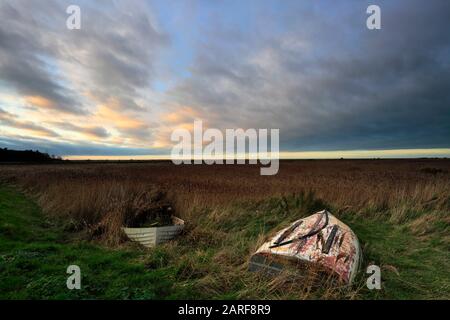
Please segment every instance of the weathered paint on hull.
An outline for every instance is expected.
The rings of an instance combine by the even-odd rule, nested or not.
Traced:
[[[163,243],[172,239],[180,233],[184,228],[184,222],[182,219],[172,216],[173,225],[169,226],[158,227],[138,228],[121,228],[123,230],[130,240],[137,242],[146,247],[152,247],[161,243]]]
[[[361,251],[358,239],[352,230],[345,224],[336,218],[330,213],[324,210],[306,218],[297,220],[288,227],[280,231],[268,241],[262,245],[252,257],[250,261],[250,270],[255,270],[264,269],[271,272],[276,272],[283,268],[283,263],[295,261],[318,265],[324,269],[335,274],[343,281],[350,284],[354,280],[360,263],[361,255]],[[310,233],[315,230],[321,230],[316,233],[301,240],[297,241],[294,240]],[[282,243],[288,242],[288,244],[277,246],[277,240]]]

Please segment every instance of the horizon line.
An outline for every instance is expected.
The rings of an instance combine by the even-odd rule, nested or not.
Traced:
[[[372,159],[376,158],[385,159],[435,158],[450,158],[450,148],[431,148],[429,149],[391,149],[369,150],[351,150],[329,151],[291,151],[279,152],[279,159],[282,160],[321,159]],[[151,160],[172,160],[170,154],[161,154],[159,155],[71,155],[61,156],[65,160]],[[204,160],[223,160],[230,159],[234,160],[243,159],[249,160],[248,152],[244,157],[236,155],[231,156],[201,157]],[[189,160],[201,159],[198,157],[178,157],[174,159]],[[254,153],[251,158],[256,159],[271,159],[266,155],[263,157],[259,157]]]

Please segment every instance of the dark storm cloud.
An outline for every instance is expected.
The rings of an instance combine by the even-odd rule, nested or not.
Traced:
[[[99,138],[105,138],[110,136],[109,132],[104,128],[102,127],[90,127],[83,130],[85,130],[84,132]]]
[[[27,10],[21,10],[7,2],[2,2],[0,8],[0,80],[6,84],[11,86],[24,96],[37,96],[42,97],[51,102],[47,107],[71,113],[81,113],[80,105],[73,96],[73,92],[59,84],[47,69],[48,66],[44,58],[53,52],[52,48],[47,48],[38,28],[37,22],[30,18]]]
[[[139,1],[111,3],[102,2],[97,4],[89,1],[4,1],[0,6],[0,78],[2,82],[18,91],[22,96],[40,96],[51,102],[47,107],[70,113],[92,112],[92,102],[86,103],[82,94],[88,93],[90,98],[95,98],[94,103],[112,104],[115,109],[141,109],[147,107],[136,100],[140,97],[139,91],[148,87],[154,72],[153,64],[156,52],[168,43],[168,38],[156,30],[144,8],[145,4]],[[81,7],[82,17],[82,30],[71,31],[66,28],[66,7],[71,4],[77,4]]]
[[[155,62],[159,51],[170,43],[168,36],[157,30],[155,26],[146,12],[145,5],[142,1],[134,1],[130,3],[118,1],[113,9],[108,8],[114,12],[107,14],[103,13],[104,7],[89,7],[83,11],[85,23],[80,31],[76,33],[70,33],[69,42],[78,45],[65,49],[66,53],[70,49],[69,57],[80,61],[92,85],[88,88],[95,97],[102,102],[109,103],[113,100],[112,108],[121,109],[141,110],[146,107],[137,101],[140,95],[140,90],[148,89],[155,74]]]
[[[106,138],[110,136],[109,132],[104,128],[100,126],[83,126],[75,125],[71,123],[61,122],[50,122],[49,124],[64,130],[87,134],[98,138]]]
[[[141,141],[145,140],[149,141],[152,136],[152,132],[151,127],[145,124],[141,124],[143,125],[137,127],[131,128],[118,128],[118,130],[126,136],[128,137],[132,137],[136,139]]]
[[[283,150],[315,150],[417,148],[450,147],[450,38],[448,38],[450,1],[437,1],[427,4],[422,1],[375,1],[382,9],[382,30],[370,31],[365,27],[367,1],[333,2],[316,1],[312,2],[292,2],[275,18],[282,32],[277,33],[256,25],[244,32],[222,25],[220,20],[211,22],[216,28],[209,25],[195,62],[190,71],[192,75],[171,92],[180,102],[194,107],[214,126],[223,128],[232,127],[280,128]]]
[[[359,0],[347,1],[246,1],[208,2],[191,8],[189,16],[174,3],[165,8],[166,2],[125,1],[51,0],[39,1],[7,0],[0,2],[0,93],[8,93],[2,108],[13,113],[0,112],[2,125],[36,132],[40,136],[58,136],[51,128],[45,128],[24,112],[22,101],[43,111],[40,119],[44,118],[48,109],[74,114],[61,116],[54,112],[56,122],[66,119],[77,125],[51,124],[55,128],[84,133],[106,141],[127,141],[137,145],[151,144],[150,138],[163,136],[166,123],[159,116],[167,111],[176,114],[186,109],[206,120],[208,126],[222,128],[280,128],[281,148],[288,151],[304,150],[373,149],[450,147],[450,38],[449,1],[436,0],[426,3],[420,0],[374,1]],[[77,144],[61,137],[61,144],[36,139],[9,136],[8,144],[46,146],[58,154],[99,154],[107,152],[143,152],[144,149],[129,149]],[[371,31],[366,28],[366,9],[369,4],[380,4],[382,14],[382,30]],[[79,4],[82,11],[82,30],[67,30],[65,8],[70,4]],[[156,94],[151,88],[155,79],[163,89]],[[161,77],[162,69],[170,73]],[[25,117],[20,119],[12,113]]]

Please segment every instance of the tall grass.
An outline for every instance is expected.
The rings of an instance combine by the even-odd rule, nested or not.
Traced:
[[[235,201],[252,200],[261,200],[269,197],[287,195],[304,191],[313,191],[317,197],[339,208],[351,208],[354,212],[370,208],[377,210],[400,207],[417,208],[449,209],[450,175],[450,160],[344,160],[330,161],[321,161],[282,161],[279,173],[274,176],[259,176],[259,166],[243,165],[226,166],[222,165],[208,165],[174,166],[170,162],[154,163],[113,163],[73,164],[38,166],[8,166],[0,167],[0,178],[13,181],[32,193],[48,197],[42,204],[58,203],[62,201],[73,202],[81,206],[83,201],[87,201],[87,216],[91,215],[89,208],[94,206],[96,215],[100,209],[104,214],[103,205],[109,206],[110,200],[128,194],[132,197],[138,189],[142,191],[155,187],[168,193],[174,202],[186,213],[195,207],[215,207]]]
[[[122,243],[123,237],[120,229],[129,217],[150,211],[163,202],[168,202],[173,206],[175,214],[185,219],[187,223],[185,234],[176,241],[154,249],[147,263],[152,268],[165,268],[168,264],[174,265],[176,276],[180,283],[187,284],[206,297],[221,297],[222,292],[237,292],[232,298],[315,298],[358,298],[359,284],[350,291],[329,281],[319,287],[315,283],[317,276],[312,269],[301,279],[293,280],[292,275],[283,275],[271,280],[246,272],[248,257],[271,234],[294,220],[326,207],[339,217],[349,216],[386,222],[395,225],[403,225],[420,238],[439,232],[443,242],[450,244],[448,233],[450,202],[450,160],[375,160],[357,161],[337,160],[333,161],[283,161],[277,176],[259,176],[259,166],[242,165],[236,166],[205,165],[175,166],[170,163],[112,163],[70,164],[35,166],[5,166],[0,168],[0,180],[17,186],[35,198],[46,214],[65,222],[74,231],[87,230],[91,236],[111,245]]]
[[[339,212],[350,212],[367,216],[380,215],[394,223],[404,223],[413,218],[417,219],[425,211],[434,215],[444,215],[450,208],[450,160],[373,160],[359,161],[342,160],[338,161],[284,161],[277,176],[259,176],[259,166],[241,165],[232,166],[208,165],[175,166],[168,162],[119,164],[115,163],[71,164],[36,166],[7,166],[0,168],[0,179],[14,183],[36,198],[39,204],[47,214],[65,219],[75,229],[87,228],[94,235],[99,235],[110,244],[118,244],[121,238],[120,228],[129,216],[151,209],[164,193],[179,215],[191,222],[211,223],[218,219],[232,221],[237,219],[235,212],[228,214],[225,208],[232,203],[240,203],[307,192],[311,193]],[[422,218],[414,221],[414,230],[419,233],[427,228],[426,219]],[[207,209],[215,212],[210,221],[205,221],[198,213]]]

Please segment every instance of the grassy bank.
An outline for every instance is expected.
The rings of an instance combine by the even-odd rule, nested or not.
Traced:
[[[249,255],[263,239],[264,235],[301,216],[305,216],[326,205],[309,194],[275,198],[264,201],[251,201],[232,204],[223,213],[212,210],[198,211],[184,234],[175,241],[152,249],[144,249],[127,244],[111,249],[83,239],[82,235],[66,230],[66,226],[44,216],[36,204],[15,189],[3,186],[0,190],[0,299],[9,299],[187,299],[196,298],[267,299],[354,298],[367,299],[376,298],[411,299],[450,298],[450,281],[448,249],[448,226],[443,219],[435,219],[428,232],[421,234],[414,233],[414,224],[410,221],[394,223],[374,213],[366,212],[365,217],[348,211],[336,214],[352,227],[359,237],[364,249],[364,267],[373,262],[382,268],[383,288],[379,291],[370,291],[364,288],[364,273],[360,272],[359,281],[351,288],[335,288],[326,283],[318,284],[308,278],[292,281],[284,275],[273,279],[248,273],[246,269]],[[82,275],[82,289],[70,291],[66,287],[66,267],[72,264],[80,265]]]
[[[70,233],[64,232],[61,226],[56,225],[42,216],[39,208],[31,201],[15,190],[5,187],[0,187],[0,299],[84,299],[88,298],[121,299],[154,299],[159,297],[174,298],[178,297],[171,289],[173,281],[168,273],[162,270],[150,270],[140,259],[144,254],[140,249],[124,249],[112,250],[72,238]],[[66,268],[73,264],[80,266],[82,278],[82,290],[68,290],[66,286]]]

